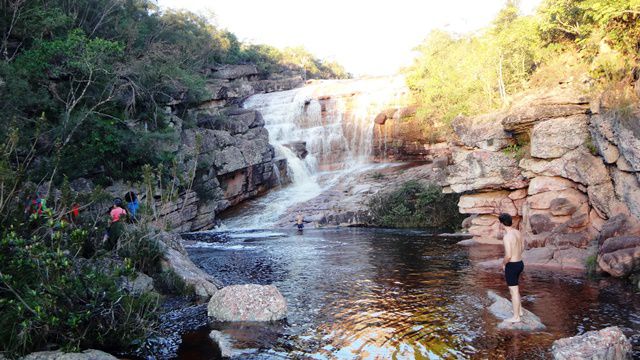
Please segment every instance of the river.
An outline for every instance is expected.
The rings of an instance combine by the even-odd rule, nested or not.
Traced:
[[[235,339],[235,346],[243,350],[237,359],[429,359],[446,358],[457,359],[478,358],[549,359],[551,343],[556,339],[613,325],[619,326],[632,339],[636,356],[640,356],[640,295],[624,281],[612,279],[588,279],[584,276],[525,270],[521,283],[524,307],[538,315],[547,327],[546,332],[530,333],[496,330],[496,320],[487,310],[487,290],[491,289],[506,297],[508,293],[501,274],[491,270],[480,270],[472,265],[477,261],[500,256],[500,247],[490,246],[463,247],[456,244],[457,240],[431,237],[418,230],[338,229],[309,230],[300,235],[292,231],[254,231],[203,233],[198,235],[199,242],[192,242],[188,250],[193,261],[227,285],[251,283],[276,285],[288,302],[289,312],[286,321],[270,324],[215,324],[184,336],[180,352],[183,359],[215,359],[215,346],[205,337],[211,329],[219,330]]]

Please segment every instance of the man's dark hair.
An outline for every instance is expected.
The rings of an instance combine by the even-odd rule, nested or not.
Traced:
[[[506,226],[512,226],[512,219],[511,215],[505,213],[501,213],[498,218],[501,224],[505,225]]]

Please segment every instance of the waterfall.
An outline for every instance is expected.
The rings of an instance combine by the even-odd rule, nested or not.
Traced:
[[[377,114],[391,106],[398,95],[408,93],[402,77],[389,77],[359,80],[339,80],[313,81],[301,88],[285,91],[253,95],[244,102],[243,107],[259,111],[264,119],[270,143],[275,149],[276,157],[287,159],[288,174],[292,181],[292,185],[273,191],[260,198],[239,206],[232,217],[224,221],[229,229],[269,229],[296,204],[307,201],[321,194],[323,190],[332,186],[366,167],[372,160],[374,135],[374,119]]]
[[[243,107],[260,111],[265,121],[265,127],[268,131],[270,142],[275,148],[276,156],[286,158],[294,184],[312,181],[318,171],[327,169],[347,171],[371,162],[374,143],[374,119],[377,114],[390,107],[396,106],[398,99],[407,93],[404,78],[397,76],[354,80],[335,80],[313,81],[301,88],[286,91],[255,95],[248,98],[244,103]],[[302,159],[292,150],[293,144],[305,142],[308,155]]]

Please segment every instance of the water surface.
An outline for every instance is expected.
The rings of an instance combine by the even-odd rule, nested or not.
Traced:
[[[247,350],[237,358],[248,359],[278,359],[283,358],[320,359],[458,359],[476,358],[541,359],[549,358],[549,348],[555,339],[614,325],[619,326],[634,342],[635,356],[640,356],[640,294],[622,281],[612,279],[590,280],[574,275],[563,275],[525,270],[521,283],[524,307],[538,315],[547,326],[546,332],[532,333],[496,330],[496,320],[487,310],[486,291],[491,288],[504,296],[509,295],[501,273],[479,269],[472,264],[476,261],[501,256],[500,247],[488,246],[468,248],[455,245],[457,240],[432,238],[419,231],[359,229],[337,229],[333,230],[306,230],[301,236],[294,232],[270,231],[201,234],[188,250],[193,261],[227,285],[252,283],[276,285],[288,301],[289,313],[286,321],[269,324],[215,324],[210,327],[233,337],[238,347]],[[209,347],[203,346],[209,329],[203,329],[199,334],[190,334],[183,339],[182,353],[189,353],[188,358],[215,358]],[[203,349],[188,352],[183,349]]]

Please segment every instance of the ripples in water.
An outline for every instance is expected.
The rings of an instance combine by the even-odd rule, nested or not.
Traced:
[[[630,336],[640,331],[640,296],[624,283],[613,279],[593,281],[573,276],[525,271],[522,281],[523,306],[539,315],[547,327],[547,331],[534,334],[496,330],[496,319],[487,310],[486,290],[491,289],[506,297],[508,292],[500,273],[478,270],[472,266],[473,261],[500,256],[500,247],[491,246],[466,248],[455,245],[455,240],[432,238],[419,231],[353,230],[306,231],[303,235],[270,236],[270,232],[258,232],[226,238],[215,246],[191,246],[188,251],[195,262],[228,285],[250,283],[275,284],[288,301],[289,313],[287,321],[270,324],[214,324],[214,328],[234,338],[237,347],[250,350],[237,358],[248,359],[297,358],[310,359],[431,359],[504,358],[527,359],[548,358],[551,343],[556,339],[612,325],[618,325]],[[202,344],[186,339],[182,348],[196,347]],[[637,336],[633,336],[636,355],[640,355]],[[213,358],[210,352],[201,358]]]

